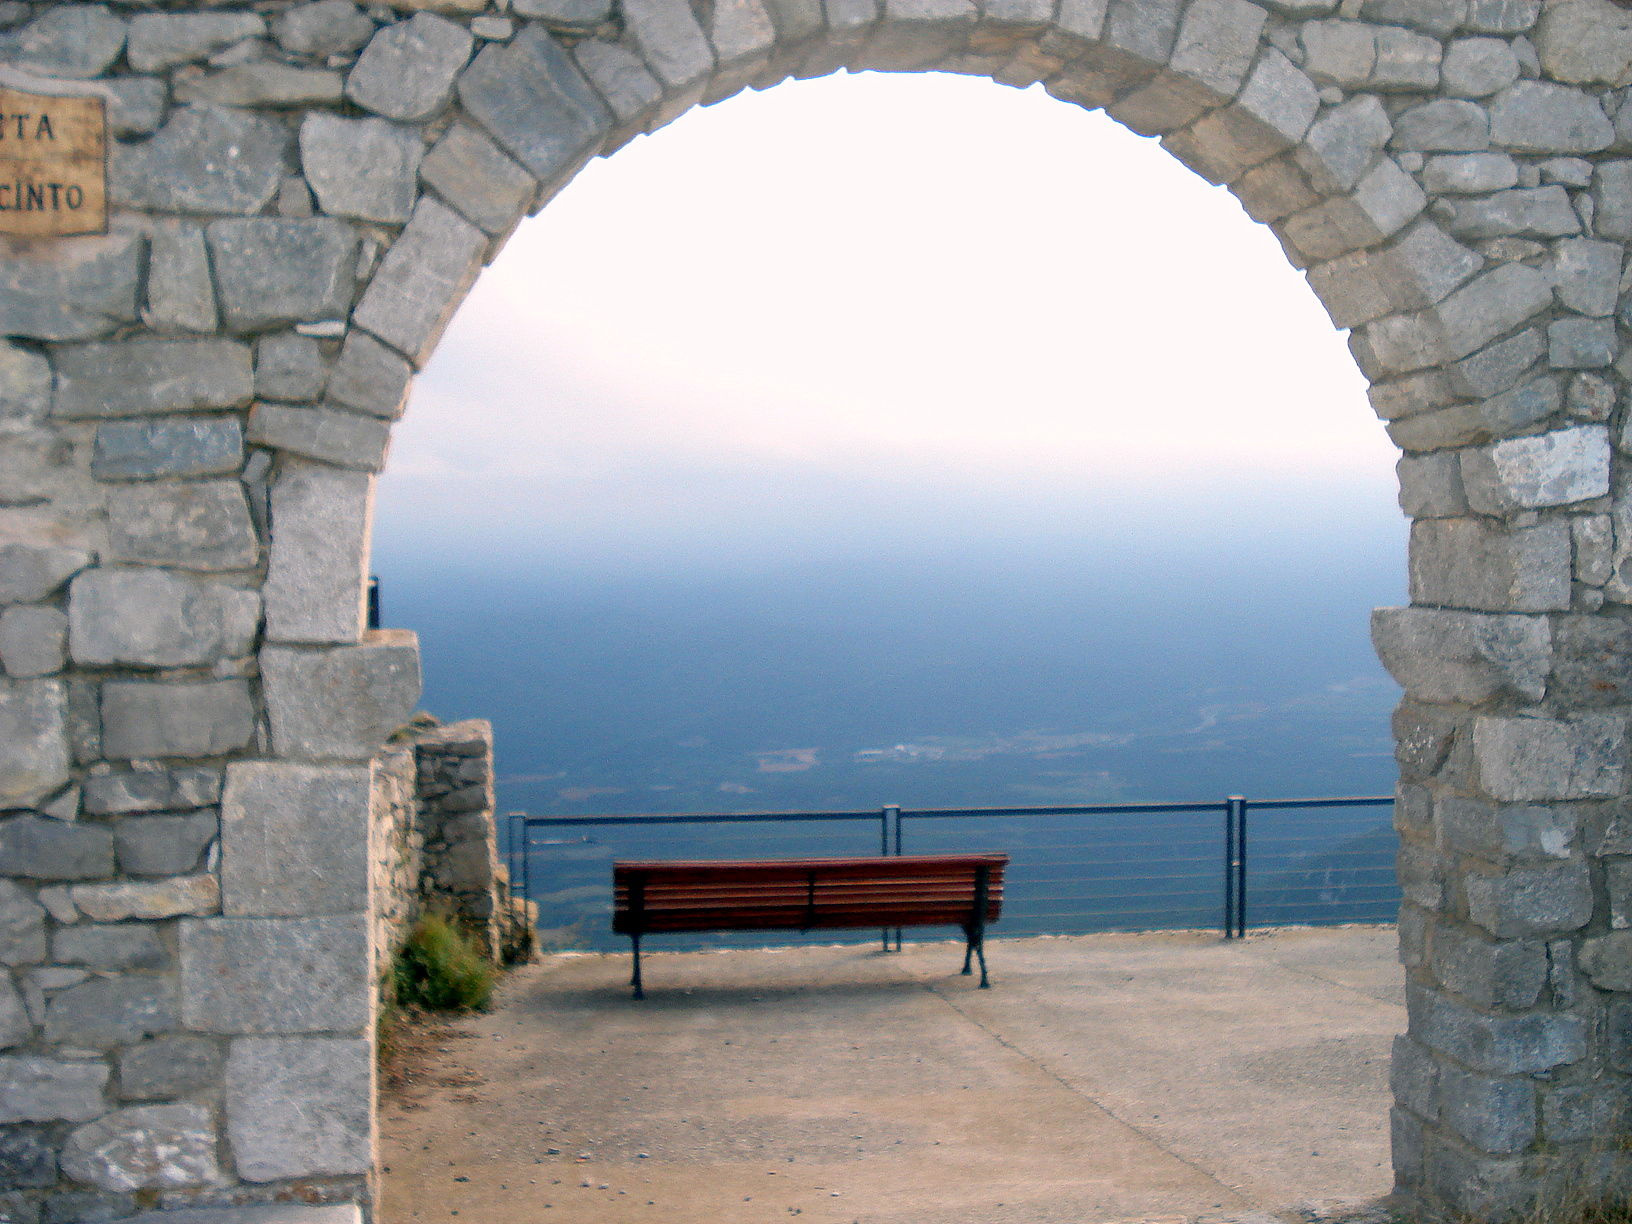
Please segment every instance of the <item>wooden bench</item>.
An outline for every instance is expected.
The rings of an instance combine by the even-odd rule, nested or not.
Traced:
[[[616,861],[613,866],[614,901],[613,930],[632,938],[634,998],[643,998],[640,959],[641,938],[647,934],[702,931],[846,929],[952,925],[962,928],[967,944],[962,973],[969,975],[971,956],[979,957],[982,989],[989,985],[984,954],[984,928],[1000,916],[1007,854],[980,854],[751,861]]]

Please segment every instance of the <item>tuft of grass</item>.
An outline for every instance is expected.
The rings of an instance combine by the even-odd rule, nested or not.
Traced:
[[[486,1010],[490,1004],[497,971],[453,921],[439,914],[426,914],[415,923],[396,958],[392,971],[395,1002],[400,1007],[418,1007],[434,1011]]]

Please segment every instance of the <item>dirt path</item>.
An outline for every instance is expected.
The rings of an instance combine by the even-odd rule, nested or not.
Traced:
[[[807,1224],[1044,1224],[1242,1214],[1313,1198],[1363,1199],[1386,1191],[1386,1044],[1404,1016],[1390,996],[1393,933],[1364,930],[1222,944],[1211,936],[1125,936],[1003,941],[991,947],[995,989],[983,993],[957,974],[958,947],[920,944],[888,956],[864,947],[652,956],[647,1001],[629,1000],[624,957],[555,957],[511,975],[493,1013],[458,1022],[428,1039],[426,1070],[391,1091],[382,1112],[385,1224],[663,1221],[667,1224],[753,1224],[796,1218]]]

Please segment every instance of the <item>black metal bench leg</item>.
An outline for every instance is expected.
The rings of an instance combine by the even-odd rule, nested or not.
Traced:
[[[961,971],[962,975],[971,975],[971,957],[975,948],[975,935],[972,928],[965,926],[964,931],[966,938],[966,948],[965,957]]]
[[[644,998],[641,973],[640,950],[640,936],[636,934],[632,936],[633,968],[631,982],[633,989],[633,997],[638,1000]]]
[[[979,988],[986,989],[990,986],[987,973],[986,959],[984,953],[984,942],[983,938],[972,947],[979,959],[981,974]]]

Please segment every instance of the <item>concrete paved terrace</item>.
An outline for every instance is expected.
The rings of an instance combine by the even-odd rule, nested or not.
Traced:
[[[629,998],[627,956],[557,955],[510,976],[493,1013],[464,1021],[440,1046],[430,1084],[383,1109],[384,1224],[560,1222],[707,1224],[1070,1224],[1307,1212],[1307,1204],[1359,1204],[1389,1191],[1387,1066],[1390,1040],[1406,1023],[1392,927],[1264,932],[1230,944],[1201,932],[991,941],[992,990],[958,975],[962,944],[920,943],[888,955],[871,946],[649,955],[645,1002]]]

